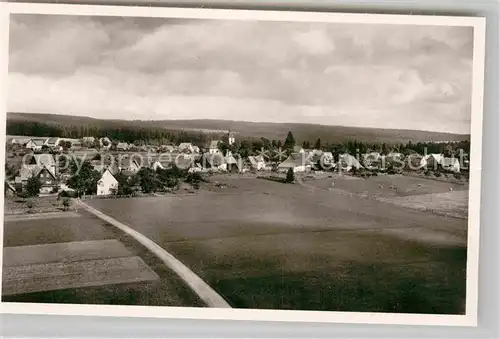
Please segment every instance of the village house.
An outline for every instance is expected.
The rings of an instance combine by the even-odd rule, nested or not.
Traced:
[[[313,169],[318,170],[331,170],[335,167],[333,154],[330,152],[324,152],[320,150],[314,150],[306,153],[309,160],[311,164]]]
[[[173,159],[173,160],[176,167],[180,169],[187,170],[194,164],[194,157],[189,155],[184,154],[180,154]]]
[[[459,173],[461,169],[460,163],[458,158],[442,158],[441,165],[444,170],[456,173]]]
[[[364,167],[360,164],[360,163],[357,158],[347,153],[345,153],[339,156],[339,168],[343,170],[344,171],[348,172],[354,169],[359,169]]]
[[[57,178],[55,176],[52,172],[45,167],[44,167],[38,172],[37,176],[41,184],[40,194],[45,194],[56,193],[58,188]]]
[[[29,179],[33,177],[37,177],[41,183],[40,194],[47,194],[51,193],[58,188],[58,184],[57,179],[54,173],[45,167],[35,166],[30,166],[21,168],[19,174],[15,179],[15,187],[17,191],[21,191],[27,184]]]
[[[104,159],[102,160],[93,160],[92,159],[91,164],[94,170],[99,172],[100,173],[104,173],[104,171],[109,170],[113,175],[117,175],[120,171],[116,162],[109,159]]]
[[[225,157],[221,154],[215,154],[205,153],[202,157],[200,161],[201,161],[201,166],[205,169],[220,171],[227,171],[227,165],[225,161]]]
[[[162,164],[159,160],[155,160],[150,166],[151,169],[155,171],[157,171],[159,169],[163,169],[168,168]]]
[[[16,195],[16,190],[15,186],[8,182],[5,182],[4,189],[4,196],[8,197],[12,197]]]
[[[56,173],[56,162],[52,154],[33,154],[27,156],[24,160],[22,167],[31,170],[38,170],[43,167],[47,168],[55,177]]]
[[[97,195],[100,196],[104,196],[113,194],[117,191],[119,183],[112,173],[107,169],[108,170],[105,170],[97,184]]]
[[[257,155],[259,156],[249,156],[248,159],[253,170],[258,170],[256,171],[265,170],[266,168],[266,162],[263,156],[261,155]]]
[[[31,149],[34,151],[36,151],[41,150],[43,146],[45,143],[45,139],[30,139],[26,144],[25,148]]]
[[[219,147],[218,146],[221,141],[219,140],[213,140],[210,142],[209,149],[209,153],[212,154],[216,154],[220,153]]]
[[[293,148],[293,152],[296,153],[303,153],[307,152],[303,149],[304,148],[298,145],[295,145]]]
[[[235,141],[235,137],[234,133],[229,130],[228,133],[228,143],[230,146],[234,144],[236,140]]]
[[[192,144],[190,143],[180,143],[178,147],[178,151],[182,153],[194,153],[194,148]]]
[[[17,145],[24,146],[32,139],[28,138],[12,138],[10,141],[11,144],[15,144]]]
[[[132,158],[127,157],[125,158],[119,159],[118,164],[118,168],[121,172],[125,172],[136,173],[140,170],[141,166],[136,160]]]
[[[70,138],[60,138],[60,139],[59,143],[63,142],[70,143],[70,147],[73,149],[77,149],[82,147],[82,143],[80,139]]]
[[[401,160],[403,158],[403,154],[398,152],[389,152],[386,157],[389,159],[394,160]]]
[[[172,153],[176,151],[176,147],[173,145],[161,145],[159,149],[160,152]]]
[[[95,142],[96,138],[92,136],[86,136],[81,139],[82,144],[91,145],[93,145]]]
[[[57,137],[51,137],[46,140],[44,144],[49,147],[51,148],[55,148],[55,147],[59,146],[59,141],[60,143],[61,139]]]
[[[441,164],[444,157],[442,154],[428,154],[430,155],[426,155],[421,159],[420,166],[420,167],[429,170],[437,170]]]
[[[366,168],[371,169],[376,169],[379,167],[381,160],[382,162],[382,157],[380,153],[378,152],[368,152],[370,153],[363,154],[363,164]]]
[[[193,173],[204,172],[206,171],[201,165],[199,162],[196,162],[189,168],[188,173]]]
[[[229,151],[228,154],[224,159],[226,164],[226,170],[233,173],[242,172],[243,170],[243,163],[240,158],[237,160]]]
[[[127,144],[129,143],[121,142],[116,145],[116,150],[119,151],[125,151],[129,150],[130,146]]]
[[[407,156],[404,162],[404,169],[409,170],[417,170],[422,168],[422,164],[424,157],[421,155],[415,152],[413,152]]]
[[[109,150],[111,148],[112,144],[111,140],[107,137],[101,137],[99,140],[99,145],[102,150]]]
[[[291,168],[293,169],[294,173],[299,172],[306,172],[311,170],[311,163],[309,159],[306,154],[302,153],[291,153],[287,159],[278,165],[277,172],[287,172]]]
[[[334,162],[334,157],[332,153],[333,152],[323,152],[322,157],[324,162],[326,163],[330,163],[330,164]]]

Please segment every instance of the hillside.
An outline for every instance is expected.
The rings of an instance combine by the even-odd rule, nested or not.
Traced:
[[[297,141],[313,141],[320,137],[323,142],[341,142],[347,139],[353,139],[371,142],[402,143],[400,142],[456,141],[469,140],[470,135],[444,133],[428,131],[410,130],[365,128],[338,126],[331,126],[312,124],[286,123],[261,123],[221,120],[159,120],[155,121],[129,120],[115,120],[99,119],[87,117],[52,114],[22,113],[7,113],[7,134],[9,134],[9,122],[41,123],[50,125],[67,126],[98,126],[102,128],[130,128],[196,131],[220,133],[222,131],[232,130],[239,137],[262,137],[270,139],[284,139],[288,131],[292,131]]]

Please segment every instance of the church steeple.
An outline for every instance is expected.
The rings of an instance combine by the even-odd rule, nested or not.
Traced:
[[[231,145],[235,142],[235,138],[233,133],[232,133],[230,129],[228,131],[228,144]]]

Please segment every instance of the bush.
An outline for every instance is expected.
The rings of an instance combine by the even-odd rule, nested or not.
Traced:
[[[77,193],[74,191],[63,191],[59,193],[58,198],[75,198],[77,197]]]
[[[33,200],[29,200],[27,201],[26,202],[26,206],[28,209],[28,213],[34,213],[34,210],[35,204]]]
[[[36,196],[39,194],[42,184],[39,179],[35,176],[33,176],[29,178],[26,185],[26,191],[29,197],[30,196]]]
[[[293,183],[295,180],[295,175],[293,169],[294,168],[289,168],[287,172],[286,179],[286,183]]]
[[[69,208],[71,204],[70,200],[69,198],[65,198],[62,203],[63,207],[63,210],[67,211]]]

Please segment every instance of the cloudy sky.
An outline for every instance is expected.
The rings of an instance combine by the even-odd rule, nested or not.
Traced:
[[[103,118],[132,119],[222,119],[269,122],[297,122],[370,127],[414,129],[469,133],[472,65],[473,28],[447,27],[241,21],[55,16],[35,15],[13,15],[11,19],[8,110],[19,112],[37,112],[82,115]]]

